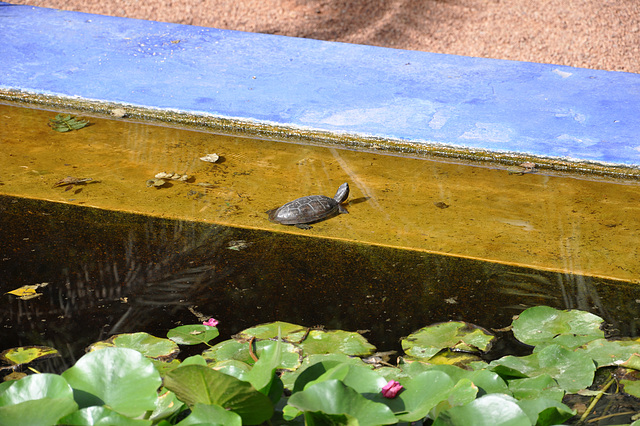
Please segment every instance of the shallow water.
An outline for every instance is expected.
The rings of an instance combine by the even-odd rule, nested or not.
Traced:
[[[0,105],[2,154],[0,158],[0,193],[157,216],[306,235],[487,260],[496,262],[631,281],[640,283],[640,256],[637,236],[640,231],[640,184],[578,179],[536,173],[517,175],[502,169],[471,166],[349,150],[216,135],[207,133],[90,117],[91,125],[78,131],[57,134],[46,125],[53,112]],[[350,183],[351,193],[347,207],[350,213],[317,224],[311,232],[269,223],[265,211],[303,195],[320,194],[332,196],[342,182]],[[176,182],[165,188],[148,188],[145,182],[160,171],[192,175],[190,183]],[[91,183],[68,190],[51,187],[64,177],[93,178]],[[198,160],[207,153],[216,153],[223,158],[216,165]]]
[[[2,347],[45,343],[67,352],[60,362],[69,363],[87,344],[115,333],[145,330],[159,335],[176,324],[197,321],[189,308],[220,319],[224,337],[261,322],[279,320],[351,330],[369,329],[368,338],[382,350],[397,346],[397,339],[429,323],[460,318],[487,327],[504,327],[522,309],[537,304],[590,310],[602,316],[626,335],[638,335],[640,260],[637,235],[640,230],[640,187],[635,183],[583,179],[537,173],[517,175],[506,170],[307,145],[241,138],[93,117],[89,128],[58,134],[46,125],[55,112],[0,105],[0,187],[2,216],[0,292],[46,281],[41,297],[25,301],[3,294],[7,314],[2,318]],[[350,182],[351,193],[347,207],[350,213],[322,221],[307,231],[268,222],[265,211],[305,194],[333,195],[341,182]],[[161,171],[189,174],[192,180],[149,189],[145,182]],[[68,176],[94,180],[67,190],[53,185]],[[218,153],[223,159],[215,165],[198,160],[207,153]]]

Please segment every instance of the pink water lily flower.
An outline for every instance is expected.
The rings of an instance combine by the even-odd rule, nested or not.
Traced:
[[[390,380],[382,389],[382,395],[386,398],[395,398],[399,392],[403,389],[403,386],[398,382],[394,380]]]
[[[207,321],[203,322],[203,325],[214,327],[216,327],[219,323],[219,321],[213,318],[211,318]]]

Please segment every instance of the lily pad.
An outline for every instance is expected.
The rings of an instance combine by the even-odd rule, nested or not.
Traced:
[[[215,327],[199,324],[195,324],[193,325],[186,325],[177,327],[170,330],[167,334],[168,338],[178,344],[191,345],[207,343],[219,336],[219,331]]]
[[[576,392],[591,385],[594,379],[595,365],[589,356],[583,353],[571,351],[558,345],[550,345],[540,351],[524,357],[507,356],[491,362],[490,369],[504,377],[535,377],[546,374],[550,376],[556,380],[560,388],[570,392]]]
[[[489,350],[495,338],[493,334],[482,328],[466,322],[452,322],[454,321],[427,326],[421,329],[405,338],[401,341],[403,349],[408,357],[423,360],[428,360],[443,349],[452,349],[470,352],[485,352]]]
[[[621,365],[625,367],[637,370],[640,370],[640,354],[634,354],[627,360],[623,363]]]
[[[455,383],[450,376],[443,372],[439,371],[427,371],[404,383],[404,390],[398,395],[394,401],[398,403],[398,408],[407,412],[398,415],[399,420],[406,422],[412,422],[420,420],[427,416],[432,409],[441,402],[447,400],[454,388]]]
[[[174,392],[172,392],[164,388],[163,387],[159,393],[155,409],[149,418],[152,421],[156,422],[162,419],[165,419],[181,411],[185,408],[185,404],[177,398]]]
[[[56,424],[60,418],[77,410],[78,406],[74,400],[72,388],[63,377],[52,374],[44,373],[25,377],[10,384],[0,394],[0,418],[2,424],[11,425],[43,425]]]
[[[131,417],[136,417],[148,411],[152,411],[156,408],[157,390],[161,384],[160,376],[151,361],[135,350],[123,348],[105,348],[101,350],[88,353],[78,360],[75,365],[62,373],[62,377],[74,388],[76,400],[82,408],[97,405],[106,405],[123,415]]]
[[[429,358],[428,362],[432,364],[445,365],[449,365],[463,367],[471,363],[481,361],[481,358],[477,355],[471,353],[465,352],[456,351],[448,350],[442,350],[439,352],[430,358]]]
[[[604,333],[600,328],[603,322],[602,318],[588,312],[576,310],[568,310],[564,311],[546,306],[537,306],[528,309],[521,313],[516,320],[513,321],[513,332],[515,337],[522,342],[534,346],[544,344],[553,344],[552,339],[558,336],[566,335],[587,337],[593,340],[605,337]],[[583,339],[581,344],[585,343]]]
[[[382,387],[389,381],[367,366],[362,365],[339,364],[331,368],[315,379],[304,384],[305,389],[313,384],[328,380],[336,379],[340,380],[345,384],[360,393],[376,394],[381,392]]]
[[[481,397],[466,405],[452,407],[452,408],[443,412],[434,422],[432,426],[446,426],[463,425],[486,426],[530,426],[531,423],[528,416],[518,405],[516,400],[510,396],[498,394],[490,394]]]
[[[624,378],[619,381],[623,386],[624,392],[625,392],[638,398],[640,398],[640,372],[631,370],[631,372],[624,375]]]
[[[242,340],[247,340],[252,337],[263,340],[268,339],[277,338],[280,334],[284,339],[285,341],[289,341],[292,343],[297,343],[293,340],[289,339],[289,334],[307,330],[307,328],[303,326],[295,324],[279,321],[267,323],[246,329],[234,336],[234,338]]]
[[[509,388],[513,395],[520,400],[529,399],[534,399],[542,397],[555,400],[561,402],[565,392],[561,389],[553,378],[547,374],[543,374],[538,376],[530,378],[524,378],[511,380],[508,382]]]
[[[590,342],[584,347],[583,351],[593,359],[598,368],[606,366],[615,366],[620,365],[627,361],[635,354],[640,354],[640,343],[634,340],[627,340],[611,341],[603,339],[598,339]]]
[[[251,356],[249,349],[250,343],[254,351],[254,355],[259,359],[262,355],[262,351],[274,342],[268,340],[249,342],[239,342],[235,340],[227,340],[216,345],[201,354],[206,360],[210,360],[218,362],[225,360],[237,360],[252,366],[256,362]],[[297,369],[300,365],[301,349],[289,343],[282,343],[280,348],[281,354],[281,359],[279,368],[286,369]]]
[[[97,406],[93,406],[91,407],[87,407],[66,416],[60,420],[60,424],[74,426],[72,425],[85,426],[101,425],[118,426],[143,426],[153,424],[150,420],[133,419],[126,417],[107,407]]]
[[[223,406],[212,404],[206,404],[196,403],[191,410],[191,414],[181,421],[177,426],[205,425],[210,426],[242,426],[242,419],[239,415],[232,411],[228,411]]]
[[[190,365],[172,370],[165,378],[165,387],[175,392],[178,397],[192,407],[199,403],[201,404],[220,405],[225,409],[235,412],[242,418],[243,424],[253,425],[262,423],[272,417],[273,407],[269,398],[256,390],[249,383],[241,381],[236,378],[203,366],[195,365]]]
[[[144,332],[132,333],[114,335],[105,341],[98,342],[90,345],[88,349],[90,352],[110,347],[126,348],[135,350],[150,358],[165,361],[169,361],[175,358],[180,351],[176,343],[168,339],[164,339],[156,337]]]
[[[236,360],[225,360],[209,364],[209,367],[226,374],[235,377],[240,380],[248,382],[247,373],[251,370],[251,366],[243,362]]]
[[[60,356],[57,350],[53,348],[44,346],[28,346],[26,347],[21,347],[8,349],[0,353],[0,359],[11,365],[15,366],[29,363],[37,360],[41,360],[57,356]]]
[[[572,410],[564,404],[553,399],[543,398],[537,398],[518,401],[518,404],[522,410],[526,413],[533,425],[558,425],[575,415],[575,411]]]
[[[397,419],[389,407],[383,404],[370,401],[354,390],[338,380],[327,380],[310,386],[303,391],[295,393],[288,399],[288,404],[305,413],[306,424],[317,424],[309,421],[308,417],[314,418],[314,413],[319,412],[330,415],[348,415],[357,419],[359,426],[392,424],[397,423]]]
[[[307,383],[316,379],[332,368],[338,365],[357,365],[372,368],[364,363],[361,358],[352,357],[342,354],[313,354],[304,358],[300,367],[294,371],[286,371],[280,376],[286,388],[295,392],[303,390]]]
[[[497,374],[488,370],[469,371],[455,366],[443,365],[434,365],[428,367],[430,371],[441,371],[445,373],[456,382],[466,379],[470,380],[473,384],[479,388],[481,394],[500,393],[509,394],[509,390],[506,382]]]
[[[296,342],[302,348],[304,355],[319,354],[339,353],[351,356],[368,356],[375,352],[375,347],[366,340],[363,336],[358,333],[339,330],[326,331],[322,330],[311,330],[307,335],[305,331],[286,335],[288,341]]]

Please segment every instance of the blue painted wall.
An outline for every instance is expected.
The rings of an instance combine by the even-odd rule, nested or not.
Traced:
[[[176,110],[314,130],[338,132],[419,142],[627,165],[640,165],[640,75],[552,65],[456,56],[197,27],[78,13],[0,3],[0,90],[18,89],[35,93],[70,96]]]

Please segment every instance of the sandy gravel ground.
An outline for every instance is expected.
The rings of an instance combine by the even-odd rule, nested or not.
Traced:
[[[352,0],[179,0],[7,0],[14,3],[118,16],[238,30],[452,54],[549,63],[582,67],[640,73],[640,0]]]

